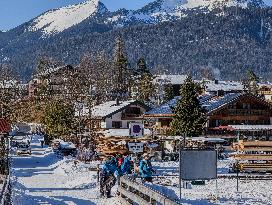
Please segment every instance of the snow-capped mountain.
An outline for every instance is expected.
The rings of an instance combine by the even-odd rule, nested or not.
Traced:
[[[272,76],[271,62],[272,48],[272,27],[271,8],[266,7],[262,0],[156,0],[138,10],[130,10],[122,9],[112,12],[107,9],[105,5],[98,0],[88,0],[80,4],[67,6],[46,12],[34,19],[6,32],[0,32],[0,63],[10,63],[25,79],[29,79],[39,59],[44,56],[52,57],[57,60],[66,64],[77,65],[84,54],[91,53],[103,52],[111,59],[114,48],[115,38],[121,34],[126,42],[127,56],[132,63],[144,56],[150,68],[163,67],[172,72],[185,73],[190,72],[197,76],[203,69],[219,70],[223,79],[238,79],[240,74],[248,68],[256,68],[257,73],[268,78]]]
[[[28,27],[27,31],[33,31],[31,32],[42,31],[44,37],[59,33],[80,23],[87,19],[97,20],[97,14],[100,14],[99,20],[107,25],[111,25],[115,27],[123,27],[127,25],[136,24],[140,22],[147,24],[154,24],[166,21],[170,21],[180,19],[188,14],[188,12],[198,10],[208,12],[216,8],[223,7],[239,6],[244,8],[253,2],[259,5],[263,5],[262,0],[157,0],[145,6],[141,9],[134,11],[129,11],[124,9],[114,12],[109,12],[105,5],[98,0],[88,0],[80,4],[68,6],[54,10],[49,11],[34,19],[30,26]]]
[[[40,16],[36,18],[28,29],[30,30],[28,31],[34,31],[43,30],[41,31],[45,34],[51,35],[49,34],[55,34],[64,31],[64,30],[76,25],[80,23],[88,18],[93,17],[98,13],[104,13],[108,11],[106,7],[98,0],[89,0],[87,1],[76,5],[72,5],[58,9],[49,11]]]

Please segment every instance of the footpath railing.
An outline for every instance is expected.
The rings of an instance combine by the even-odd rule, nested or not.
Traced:
[[[10,180],[10,176],[8,175],[5,180],[4,183],[3,188],[0,193],[0,205],[9,205],[11,204],[10,199],[11,201],[11,189]]]
[[[120,199],[122,203],[123,204],[127,205],[131,204],[146,205],[158,205],[156,204],[163,205],[179,205],[179,203],[171,199],[159,192],[149,187],[148,187],[141,183],[136,182],[134,179],[127,176],[125,176],[120,178],[120,184],[118,188],[118,190],[120,194]]]

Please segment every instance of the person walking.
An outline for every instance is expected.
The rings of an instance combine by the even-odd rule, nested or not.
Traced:
[[[124,157],[124,160],[122,164],[121,165],[121,170],[122,174],[132,174],[132,170],[133,166],[132,167],[133,163],[132,165],[132,160],[131,156],[127,155]]]
[[[42,140],[44,139],[40,140],[41,144],[42,149],[44,146],[44,140]]]
[[[115,172],[116,174],[117,167],[117,163],[115,158],[114,157],[111,157],[107,158],[103,166],[102,167],[100,174],[100,191],[101,197],[107,197],[107,198],[111,197],[111,190],[114,185],[115,185],[116,181]]]
[[[142,179],[142,182],[152,182],[152,173],[155,172],[152,167],[149,155],[146,152],[143,156],[143,158],[140,162],[139,171],[140,171],[140,175]]]

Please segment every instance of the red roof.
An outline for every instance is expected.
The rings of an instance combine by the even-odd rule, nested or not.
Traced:
[[[0,119],[0,133],[8,133],[11,129],[11,125],[9,121],[9,120],[4,119]]]

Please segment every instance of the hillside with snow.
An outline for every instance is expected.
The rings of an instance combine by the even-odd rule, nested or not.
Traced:
[[[105,6],[98,0],[91,0],[75,5],[72,5],[55,10],[49,11],[38,17],[34,20],[32,24],[29,28],[29,31],[33,31],[34,32],[38,30],[42,30],[45,34],[55,34],[64,31],[64,30],[69,28],[80,23],[86,19],[95,15],[96,13],[101,12],[106,12],[107,10]]]
[[[0,63],[9,63],[24,79],[28,80],[33,72],[39,59],[43,56],[53,57],[55,60],[76,66],[84,54],[104,52],[111,60],[116,36],[122,35],[125,41],[127,55],[132,66],[135,66],[138,59],[144,56],[151,70],[159,67],[169,70],[169,72],[182,74],[190,72],[193,76],[198,77],[206,70],[215,71],[222,79],[231,80],[240,80],[248,68],[252,68],[257,74],[267,79],[272,77],[272,70],[270,57],[272,53],[272,9],[264,4],[262,0],[157,0],[150,3],[137,10],[130,10],[122,9],[115,11],[109,11],[104,4],[97,0],[89,0],[80,4],[68,6],[49,11],[9,31],[0,34]]]
[[[180,19],[185,16],[187,16],[188,11],[199,9],[208,12],[216,8],[239,6],[238,7],[246,8],[253,1],[256,5],[256,0],[157,0],[136,11],[130,11],[122,9],[116,12],[109,12],[105,5],[98,0],[88,0],[76,5],[72,5],[49,11],[34,19],[33,21],[27,30],[32,32],[41,31],[46,36],[57,34],[82,22],[87,19],[97,19],[97,14],[100,14],[100,17],[105,24],[111,24],[114,26],[123,27],[129,24],[134,24],[140,22],[151,24]],[[263,5],[263,1],[257,4]]]

